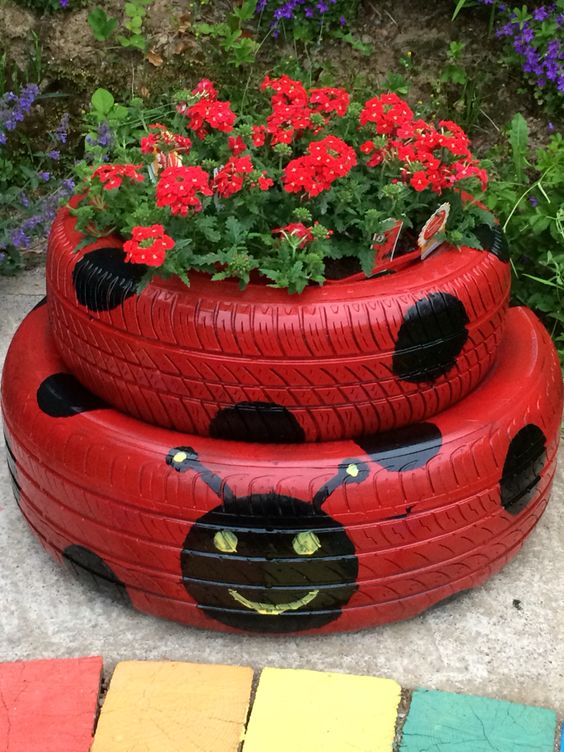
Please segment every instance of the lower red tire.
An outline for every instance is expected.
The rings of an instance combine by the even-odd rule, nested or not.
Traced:
[[[21,511],[46,548],[82,577],[128,601],[139,610],[201,627],[271,633],[311,633],[350,630],[411,617],[457,592],[478,586],[514,556],[546,507],[555,467],[562,405],[561,370],[550,338],[534,316],[526,309],[511,309],[495,367],[479,388],[459,404],[421,425],[360,440],[303,445],[263,445],[213,440],[149,426],[114,411],[84,390],[65,369],[51,342],[44,307],[32,312],[20,327],[6,359],[2,393],[9,466]]]

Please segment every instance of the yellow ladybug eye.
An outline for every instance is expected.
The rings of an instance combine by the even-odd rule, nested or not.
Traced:
[[[293,549],[298,555],[305,556],[312,556],[321,546],[319,539],[315,533],[309,531],[307,532],[299,532],[294,538],[292,542]]]
[[[238,541],[237,537],[233,532],[226,530],[218,531],[214,536],[214,546],[220,551],[226,553],[231,553],[236,552]]]
[[[352,463],[347,466],[346,471],[347,475],[348,475],[354,478],[358,476],[359,474],[359,469],[357,465],[353,463]]]

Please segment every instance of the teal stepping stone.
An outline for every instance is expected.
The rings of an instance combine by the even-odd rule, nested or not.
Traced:
[[[434,691],[418,690],[414,692],[409,712],[404,727],[400,752],[554,752],[556,728],[556,713],[545,708],[522,705],[493,699]]]

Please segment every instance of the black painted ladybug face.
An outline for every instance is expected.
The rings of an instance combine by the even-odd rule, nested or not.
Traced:
[[[237,497],[219,477],[200,463],[196,452],[191,447],[178,447],[169,452],[166,462],[178,472],[194,471],[224,502],[200,518],[188,532],[181,554],[182,581],[187,591],[209,617],[235,628],[264,632],[294,632],[320,627],[336,619],[357,588],[358,562],[354,547],[343,526],[322,510],[321,506],[335,489],[343,484],[361,482],[369,472],[365,463],[347,459],[338,466],[335,476],[319,489],[311,502],[273,492]]]
[[[336,619],[357,588],[358,563],[353,545],[342,526],[321,510],[315,510],[312,504],[287,496],[268,494],[237,499],[204,515],[192,528],[185,541],[181,557],[183,583],[189,593],[209,616],[230,626],[250,630],[279,632],[304,630],[322,626]]]

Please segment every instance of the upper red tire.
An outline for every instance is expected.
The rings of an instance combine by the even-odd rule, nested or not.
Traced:
[[[48,302],[52,332],[59,352],[70,371],[89,389],[120,410],[150,423],[201,435],[238,440],[289,442],[334,440],[383,431],[420,421],[454,404],[476,387],[492,366],[501,337],[510,289],[510,269],[496,233],[490,231],[489,251],[444,247],[420,264],[385,277],[308,288],[299,296],[255,283],[242,292],[235,281],[213,282],[205,275],[191,274],[191,288],[175,280],[155,280],[139,295],[135,288],[145,269],[125,262],[119,241],[105,239],[77,253],[73,252],[81,237],[67,208],[59,212],[52,229],[47,260]]]
[[[46,548],[80,576],[120,596],[142,611],[207,628],[302,634],[356,629],[410,617],[460,591],[480,585],[512,558],[535,526],[547,504],[556,463],[562,407],[562,377],[556,351],[541,323],[526,309],[511,309],[495,366],[480,386],[468,398],[424,423],[364,439],[301,445],[252,444],[185,435],[139,422],[112,409],[85,390],[65,368],[50,338],[45,307],[29,314],[16,335],[6,358],[2,386],[2,403],[10,472],[20,509]]]

